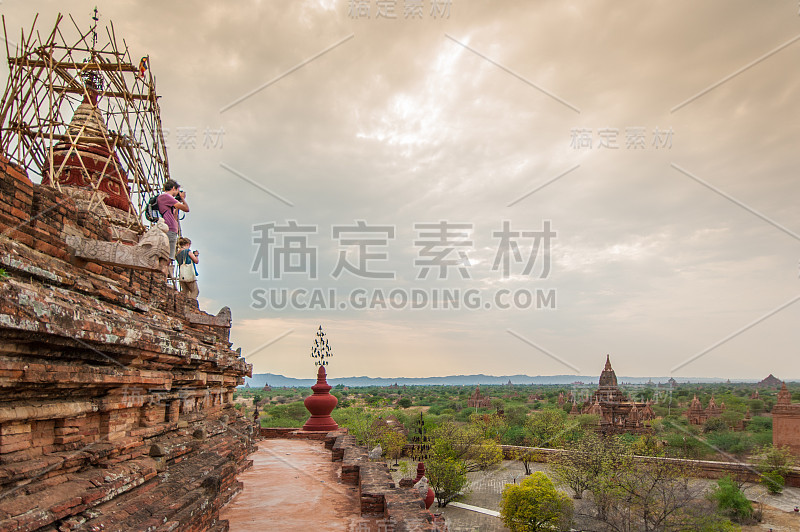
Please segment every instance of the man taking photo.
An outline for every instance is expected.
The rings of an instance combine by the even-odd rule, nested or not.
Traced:
[[[185,199],[185,192],[180,190],[180,186],[175,180],[168,180],[164,185],[164,192],[158,196],[157,202],[159,211],[169,229],[167,233],[169,239],[170,257],[170,264],[174,263],[179,228],[176,216],[177,211],[189,212],[189,207]]]

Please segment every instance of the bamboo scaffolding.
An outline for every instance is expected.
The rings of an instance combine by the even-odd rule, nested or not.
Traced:
[[[38,16],[27,31],[21,29],[19,43],[13,50],[5,39],[10,73],[0,105],[0,151],[28,171],[31,178],[48,176],[49,185],[60,190],[60,178],[70,157],[79,153],[81,146],[89,144],[104,148],[110,155],[101,161],[102,171],[90,172],[81,157],[76,158],[84,182],[89,183],[89,206],[109,212],[109,207],[103,203],[99,186],[106,172],[116,172],[132,208],[125,214],[129,228],[143,227],[141,215],[149,197],[158,192],[169,177],[168,160],[162,128],[155,81],[149,67],[143,72],[133,63],[126,41],[119,46],[113,24],[98,33],[97,21],[86,31],[70,16],[73,28],[63,25],[64,17],[59,13],[51,30],[43,35],[36,28]],[[89,118],[78,128],[69,129],[76,109],[85,102],[94,104],[106,129],[99,136],[94,129],[86,131]],[[56,151],[63,159],[60,164],[53,164]],[[3,35],[8,35],[4,16]]]

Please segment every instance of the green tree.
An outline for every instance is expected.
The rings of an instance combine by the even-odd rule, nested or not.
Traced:
[[[728,432],[727,430],[723,432],[716,432],[709,434],[706,441],[715,448],[727,453],[739,455],[743,455],[750,452],[755,445],[751,434],[740,432]]]
[[[663,456],[664,453],[659,440],[651,434],[647,433],[638,437],[630,446],[630,450],[634,455],[645,456]]]
[[[433,453],[443,458],[450,458],[463,463],[468,471],[472,472],[486,469],[492,465],[502,460],[502,453],[499,446],[494,440],[486,439],[480,427],[472,423],[464,425],[451,421],[445,421],[436,426],[430,433],[433,441],[432,448]]]
[[[713,488],[709,498],[717,503],[718,510],[731,519],[740,523],[748,521],[753,516],[753,510],[752,505],[736,483],[728,475],[718,480],[717,485]]]
[[[510,452],[510,456],[512,460],[517,460],[522,463],[525,470],[525,475],[531,475],[530,463],[541,460],[540,452],[528,447],[513,447]]]
[[[697,530],[710,526],[708,509],[704,505],[701,497],[704,487],[696,483],[690,483],[688,479],[694,476],[689,466],[660,460],[646,460],[639,459],[624,462],[618,469],[612,478],[615,484],[602,520],[614,530],[660,531]]]
[[[501,446],[494,440],[486,439],[468,455],[468,461],[474,462],[479,470],[483,471],[498,463],[502,462],[503,455]]]
[[[405,408],[411,407],[413,403],[412,400],[406,397],[402,397],[398,402],[398,406]]]
[[[475,425],[482,432],[484,439],[500,440],[502,436],[507,430],[507,422],[503,417],[497,414],[474,414],[474,413],[469,416],[470,423]]]
[[[719,520],[708,512],[700,495],[704,486],[687,482],[692,475],[688,467],[657,459],[635,458],[630,450],[641,441],[637,438],[632,445],[625,444],[620,437],[608,436],[604,437],[589,433],[583,439],[569,444],[564,451],[551,458],[551,469],[557,478],[573,490],[578,498],[585,491],[589,491],[595,512],[593,517],[604,523],[609,531],[654,531],[717,530],[713,527]]]
[[[725,410],[720,417],[726,424],[728,428],[732,430],[736,430],[744,420],[744,414],[738,411],[734,410]]]
[[[505,409],[505,416],[506,422],[509,427],[524,426],[529,411],[528,408],[522,405],[512,405]]]
[[[465,463],[452,457],[442,456],[434,454],[426,463],[426,475],[429,481],[429,485],[434,492],[437,502],[437,507],[444,507],[461,493],[467,484],[467,472]]]
[[[378,442],[385,429],[385,426],[375,422],[382,412],[373,413],[360,408],[351,407],[346,409],[334,409],[332,416],[339,425],[347,428],[351,434],[355,437],[358,443],[365,446],[369,449],[374,448]]]
[[[573,506],[568,496],[558,491],[548,477],[542,472],[536,472],[518,484],[507,484],[502,492],[501,509],[501,518],[504,524],[513,532],[531,532],[547,530],[564,530],[568,528],[572,518]]]
[[[510,426],[501,439],[501,443],[508,445],[523,445],[526,443],[525,438],[525,431],[524,426]]]
[[[526,425],[526,443],[531,446],[555,448],[560,446],[565,441],[565,429],[567,426],[567,415],[564,411],[553,408],[548,408],[537,412],[527,418]]]
[[[303,421],[310,417],[310,414],[302,401],[298,401],[286,405],[286,416],[292,419],[299,421]]]
[[[763,413],[765,410],[765,402],[760,399],[753,399],[748,401],[748,405],[752,414],[752,415],[756,416]]]
[[[596,501],[601,501],[606,498],[605,494],[614,487],[614,474],[631,459],[625,447],[618,438],[600,436],[595,433],[587,433],[585,437],[567,445],[563,452],[553,455],[550,459],[551,469],[556,479],[573,490],[574,498],[581,499],[585,490],[591,490]]]
[[[755,460],[757,468],[761,474],[761,482],[765,484],[769,492],[774,494],[778,494],[782,493],[785,483],[785,477],[794,464],[794,458],[788,447],[774,447],[771,445],[766,445],[759,449]]]
[[[749,423],[747,427],[750,431],[755,433],[762,432],[769,432],[770,436],[772,432],[772,418],[764,416],[753,416]]]
[[[387,458],[394,459],[396,465],[407,441],[405,435],[395,430],[388,430],[379,436],[379,441],[384,453]]]

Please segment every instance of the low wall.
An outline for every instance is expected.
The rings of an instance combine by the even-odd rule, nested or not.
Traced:
[[[635,460],[648,461],[663,461],[686,467],[691,467],[699,478],[717,479],[729,475],[751,482],[756,482],[760,479],[755,465],[742,462],[726,462],[655,457],[635,456]],[[503,445],[502,450],[505,459],[514,459],[513,455],[514,451],[534,451],[536,456],[535,462],[547,462],[550,457],[567,451],[556,449]],[[792,487],[800,487],[800,468],[795,467],[785,477],[786,485]]]
[[[360,512],[362,516],[384,518],[390,523],[393,531],[446,532],[447,528],[443,517],[435,516],[425,508],[423,499],[415,488],[398,487],[393,480],[387,464],[382,461],[369,461],[367,448],[357,445],[355,437],[347,433],[346,428],[331,432],[312,432],[289,428],[260,428],[260,436],[265,439],[305,439],[323,441],[332,454],[332,462],[341,462],[341,483],[358,486],[360,501]]]

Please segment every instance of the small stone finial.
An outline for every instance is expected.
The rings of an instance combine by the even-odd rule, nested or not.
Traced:
[[[429,484],[428,486],[428,481],[427,477],[423,476],[416,484],[420,497],[424,499],[427,495]]]

